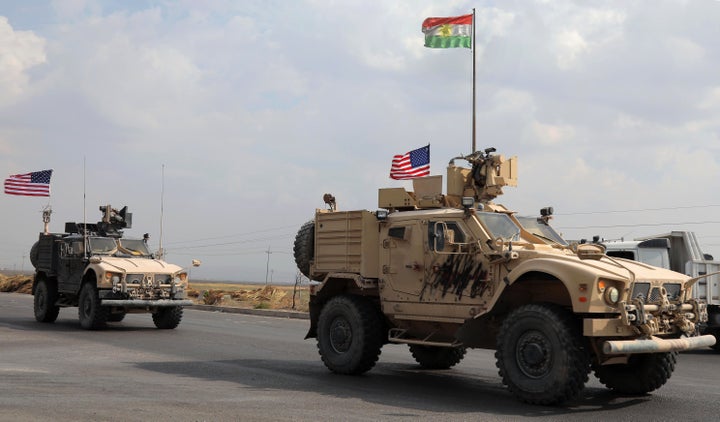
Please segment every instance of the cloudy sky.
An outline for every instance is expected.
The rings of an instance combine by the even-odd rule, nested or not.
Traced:
[[[519,156],[519,187],[509,188],[499,202],[527,216],[550,204],[556,210],[554,225],[568,238],[629,238],[677,230],[695,230],[706,251],[720,257],[720,4],[713,0],[661,1],[378,1],[369,0],[119,1],[82,0],[21,2],[0,0],[0,176],[54,168],[51,199],[0,195],[0,268],[31,270],[27,254],[42,228],[41,211],[49,203],[53,209],[51,231],[63,231],[65,221],[99,220],[98,205],[128,206],[134,221],[128,237],[150,232],[152,248],[158,249],[161,229],[168,260],[187,267],[194,258],[204,263],[192,271],[192,278],[237,281],[295,281],[292,244],[299,225],[310,219],[327,191],[335,194],[340,209],[377,209],[377,187],[411,187],[411,183],[390,180],[388,174],[392,156],[431,143],[431,173],[442,174],[449,158],[471,152],[471,52],[467,49],[425,49],[420,26],[425,17],[461,15],[477,9],[477,148],[493,146],[506,156]]]

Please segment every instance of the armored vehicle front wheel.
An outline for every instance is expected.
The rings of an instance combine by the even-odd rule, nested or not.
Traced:
[[[467,350],[463,347],[444,347],[417,345],[411,344],[409,347],[413,357],[420,365],[423,369],[448,369],[457,364],[462,360]]]
[[[332,298],[326,303],[321,312],[318,321],[317,339],[319,352],[326,367],[334,372],[344,374],[360,374],[372,369],[379,357],[383,341],[382,323],[377,307],[370,301],[361,297],[353,296],[337,296]]]
[[[573,320],[571,315],[558,306],[547,304],[532,304],[519,307],[509,314],[502,325],[497,340],[496,358],[500,376],[507,387],[517,398],[527,403],[547,405],[559,403],[573,398],[578,395],[587,381],[590,368],[588,354],[584,349],[579,327]]]
[[[673,373],[677,359],[677,352],[669,352],[665,353],[639,354],[630,356],[627,364],[599,365],[593,363],[593,371],[602,384],[618,393],[632,395],[641,395],[657,389],[664,385]]]
[[[82,328],[90,330],[96,330],[104,327],[108,319],[110,308],[101,306],[101,304],[96,286],[91,283],[85,283],[81,289],[79,298],[78,311],[80,324]]]
[[[37,282],[34,295],[34,311],[35,319],[39,322],[53,323],[57,318],[59,313],[59,308],[56,304],[57,298],[57,291],[55,285],[49,283],[45,278],[40,278]]]
[[[171,307],[167,307],[161,308],[156,312],[152,314],[153,321],[157,328],[162,329],[173,329],[177,327],[181,321],[183,314],[183,308],[180,306],[175,306]]]

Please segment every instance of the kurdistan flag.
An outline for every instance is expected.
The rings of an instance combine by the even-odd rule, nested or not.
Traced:
[[[431,48],[456,48],[458,47],[471,48],[472,14],[453,17],[431,17],[424,20],[422,24],[422,31],[425,35],[425,46]]]

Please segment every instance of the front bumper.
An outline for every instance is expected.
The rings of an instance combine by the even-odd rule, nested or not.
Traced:
[[[101,299],[101,306],[115,306],[133,308],[156,307],[193,306],[193,300],[179,300],[163,299],[153,300],[131,299]]]
[[[624,340],[612,340],[603,342],[603,353],[606,355],[620,355],[650,353],[677,352],[698,349],[713,346],[716,342],[714,335],[701,335],[703,336],[681,338],[677,339],[665,339],[654,337],[650,339]]]

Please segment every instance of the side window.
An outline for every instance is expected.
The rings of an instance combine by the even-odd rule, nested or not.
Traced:
[[[82,256],[84,253],[83,241],[76,241],[71,243],[72,250],[71,254],[75,256]]]
[[[637,260],[633,251],[624,251],[618,250],[620,251],[608,251],[605,253],[609,256],[614,257],[623,258],[631,260]]]
[[[458,222],[452,221],[440,221],[434,222],[432,221],[428,223],[428,244],[430,249],[437,252],[452,253],[458,253],[462,252],[463,248],[467,241],[467,235]]]
[[[453,242],[456,243],[466,243],[466,238],[465,234],[458,224],[457,222],[447,222],[446,224],[448,231],[452,231],[453,237],[454,237]]]
[[[391,237],[397,239],[405,239],[406,229],[406,227],[402,226],[404,227],[393,227],[389,229],[388,233],[389,237]]]

